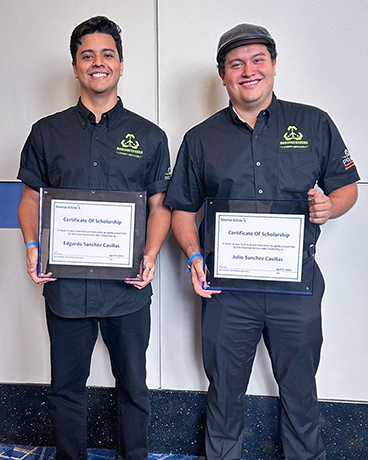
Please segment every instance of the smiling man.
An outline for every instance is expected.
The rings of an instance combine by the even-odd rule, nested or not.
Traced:
[[[284,456],[288,460],[324,460],[325,452],[319,429],[319,418],[315,376],[318,367],[322,342],[321,319],[321,302],[325,282],[317,266],[312,296],[271,293],[273,286],[261,293],[230,290],[220,292],[201,288],[206,281],[202,255],[203,241],[196,226],[196,215],[206,197],[259,200],[303,200],[309,203],[309,215],[306,219],[303,270],[313,265],[313,255],[309,249],[309,243],[314,243],[315,225],[322,224],[347,212],[357,200],[357,187],[355,183],[359,178],[353,161],[337,129],[327,114],[317,108],[279,100],[273,92],[277,56],[275,41],[265,28],[250,24],[240,24],[222,35],[218,43],[217,58],[219,75],[230,97],[230,105],[190,130],[184,137],[165,202],[173,207],[172,228],[178,243],[188,258],[188,267],[195,292],[203,298],[202,325],[203,360],[209,382],[206,430],[206,453],[209,460],[240,459],[244,419],[244,396],[250,376],[257,345],[263,336],[271,358],[274,374],[279,387],[281,410],[281,431]],[[324,193],[315,190],[316,183]]]
[[[126,109],[117,94],[117,85],[123,73],[123,54],[120,27],[105,17],[96,16],[77,26],[71,35],[70,46],[74,74],[80,84],[80,98],[76,106],[39,120],[33,127],[23,149],[18,177],[25,185],[19,212],[19,219],[26,246],[28,272],[34,282],[44,286],[47,322],[51,345],[51,387],[47,395],[48,409],[55,433],[58,460],[85,460],[87,456],[87,402],[86,383],[90,369],[91,357],[99,329],[110,354],[112,371],[116,381],[117,423],[117,458],[128,460],[142,460],[148,457],[147,432],[150,409],[146,379],[146,364],[145,355],[149,340],[150,322],[151,282],[154,277],[156,258],[170,226],[170,210],[163,202],[170,174],[167,140],[162,130],[152,123]],[[145,251],[141,266],[141,281],[131,280],[56,279],[37,276],[39,193],[40,187],[146,192],[148,199],[148,212]]]

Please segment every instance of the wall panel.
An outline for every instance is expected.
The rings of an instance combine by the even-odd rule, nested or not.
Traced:
[[[173,161],[185,131],[228,104],[228,97],[217,74],[215,58],[217,43],[221,34],[238,23],[247,22],[264,25],[276,40],[279,54],[275,90],[278,98],[315,105],[329,112],[338,126],[358,165],[362,180],[368,181],[368,162],[365,147],[367,140],[363,111],[368,102],[368,88],[365,82],[368,66],[363,56],[368,46],[368,34],[366,26],[368,4],[362,0],[358,0],[353,7],[342,1],[321,3],[315,0],[306,3],[299,0],[282,2],[266,1],[253,3],[236,0],[229,2],[209,2],[189,0],[184,3],[159,0],[160,86],[160,124],[168,133]],[[368,376],[368,362],[360,352],[368,346],[364,327],[368,319],[364,296],[365,289],[367,248],[365,239],[368,199],[366,190],[362,184],[358,206],[347,215],[326,225],[319,243],[318,258],[326,278],[327,289],[323,304],[325,341],[318,381],[320,397],[332,399],[368,400],[368,390],[363,386]],[[171,266],[170,270],[163,270],[164,276],[162,286],[166,301],[162,303],[162,383],[164,388],[205,390],[207,386],[200,359],[200,301],[192,294],[189,279],[185,276],[186,261],[170,237],[165,254],[165,266]],[[264,345],[260,343],[249,387],[249,394],[273,395],[278,393]]]
[[[125,0],[112,0],[104,4],[96,0],[83,1],[67,0],[60,2],[13,0],[2,5],[2,25],[0,33],[0,53],[2,57],[0,95],[4,115],[1,126],[0,147],[0,180],[14,180],[18,170],[20,151],[33,123],[42,117],[75,104],[78,96],[78,85],[72,72],[69,45],[70,34],[76,25],[94,15],[107,15],[123,28],[124,74],[119,85],[119,92],[126,107],[155,122],[157,110],[156,79],[156,12],[154,0],[139,0],[132,2]],[[24,248],[19,230],[0,230],[1,252],[3,262],[0,267],[0,306],[2,320],[0,324],[0,348],[3,352],[0,367],[0,382],[43,383],[49,381],[49,347],[43,312],[43,301],[40,288],[32,283],[25,271]],[[155,295],[152,308],[152,330],[148,369],[148,382],[151,387],[158,387],[160,383],[158,338],[159,326],[158,303]],[[95,350],[89,385],[113,385],[107,353],[100,339]]]

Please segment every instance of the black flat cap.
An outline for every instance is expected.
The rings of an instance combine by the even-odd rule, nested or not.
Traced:
[[[257,44],[259,43],[269,45],[276,49],[276,43],[268,31],[264,27],[256,25],[244,23],[238,25],[226,32],[220,37],[217,50],[217,61],[224,57],[228,51],[240,46],[250,44]]]

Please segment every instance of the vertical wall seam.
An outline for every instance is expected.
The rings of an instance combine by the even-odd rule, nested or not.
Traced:
[[[156,106],[156,123],[160,126],[160,82],[160,78],[159,51],[159,6],[158,4],[159,0],[154,0],[155,16],[155,63],[156,67],[155,72],[155,88],[156,94],[155,98]]]
[[[155,93],[156,123],[160,125],[160,93],[159,52],[159,6],[158,4],[159,0],[154,0],[154,17],[155,51]],[[158,370],[158,388],[162,389],[162,331],[161,322],[162,300],[162,280],[161,271],[162,267],[160,254],[158,255],[157,264],[157,277],[158,275],[157,284],[158,288],[157,299],[157,304],[158,328],[157,332],[158,336],[158,348],[157,352]]]

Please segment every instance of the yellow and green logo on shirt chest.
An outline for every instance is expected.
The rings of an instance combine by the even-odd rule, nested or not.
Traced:
[[[279,144],[281,149],[297,148],[301,149],[309,147],[309,141],[304,139],[304,136],[302,132],[298,130],[298,128],[294,125],[289,125],[286,132],[283,134],[283,138]]]
[[[139,141],[137,140],[135,135],[130,133],[129,132],[121,142],[121,146],[118,146],[116,150],[116,154],[133,157],[134,158],[138,158],[142,157],[144,151],[139,149],[140,145]]]

